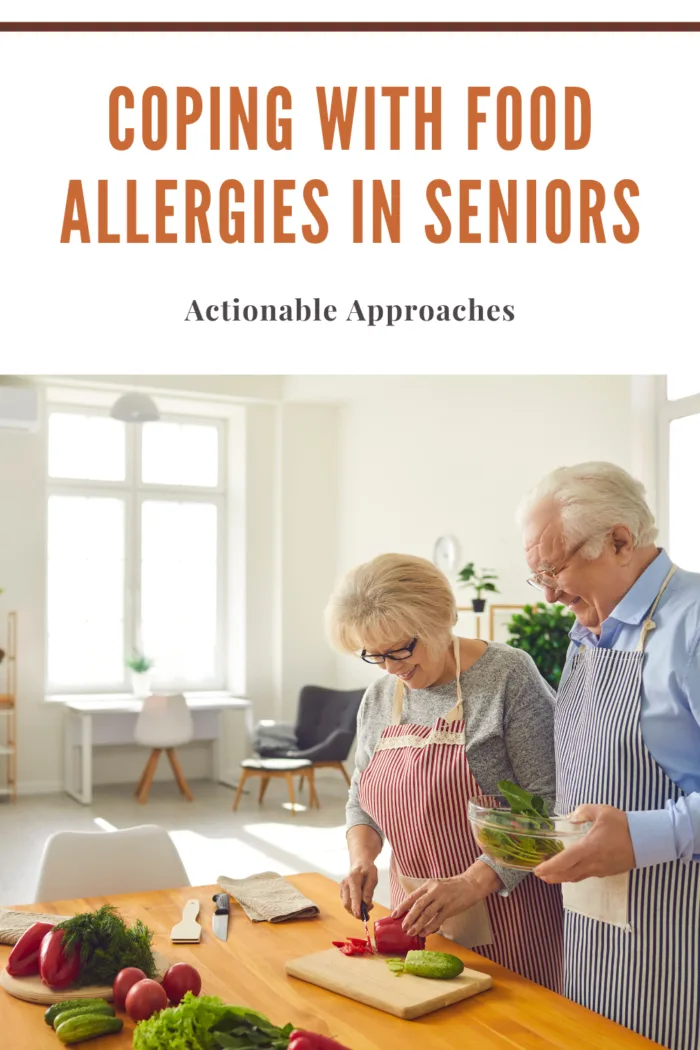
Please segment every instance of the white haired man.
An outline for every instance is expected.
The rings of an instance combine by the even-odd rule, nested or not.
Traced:
[[[594,823],[584,839],[535,870],[545,882],[564,884],[565,926],[565,993],[571,998],[672,1050],[700,1050],[700,576],[677,568],[655,542],[657,532],[643,486],[618,466],[594,462],[557,470],[542,481],[519,509],[531,584],[541,589],[548,601],[564,603],[575,615],[571,645],[557,696],[555,730],[558,811]]]

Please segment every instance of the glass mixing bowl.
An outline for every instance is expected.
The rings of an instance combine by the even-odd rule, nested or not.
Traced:
[[[535,818],[529,815],[513,813],[509,804],[502,795],[476,797],[469,802],[468,817],[478,844],[487,857],[502,866],[528,872],[583,838],[593,825],[589,822],[575,823],[557,814],[547,818]]]

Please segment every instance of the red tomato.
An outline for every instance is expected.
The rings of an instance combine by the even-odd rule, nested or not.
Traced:
[[[187,991],[191,991],[195,996],[199,995],[202,984],[201,977],[196,969],[187,963],[179,962],[170,967],[163,978],[163,987],[170,1002],[175,1005],[179,1005]]]
[[[127,967],[119,972],[116,976],[113,985],[113,994],[115,1007],[120,1010],[124,1010],[127,995],[132,986],[136,983],[146,979],[146,974],[138,968],[134,967]]]
[[[144,979],[133,985],[127,993],[125,1004],[126,1012],[134,1022],[145,1020],[167,1007],[167,996],[165,990],[158,982],[148,979]]]

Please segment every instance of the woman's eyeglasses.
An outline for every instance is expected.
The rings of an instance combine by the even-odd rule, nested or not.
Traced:
[[[410,658],[418,641],[415,636],[406,648],[389,651],[385,653],[369,653],[363,649],[360,655],[363,661],[372,664],[380,664],[389,660],[399,662]]]

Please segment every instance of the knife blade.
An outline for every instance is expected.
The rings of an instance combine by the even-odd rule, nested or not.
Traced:
[[[229,896],[224,893],[216,894],[212,898],[216,906],[212,919],[212,930],[215,936],[223,941],[227,940],[228,925],[230,909]]]
[[[361,919],[364,925],[368,945],[374,954],[375,950],[370,935],[368,921],[369,923],[369,913],[367,904],[362,900],[360,909],[361,913]]]

